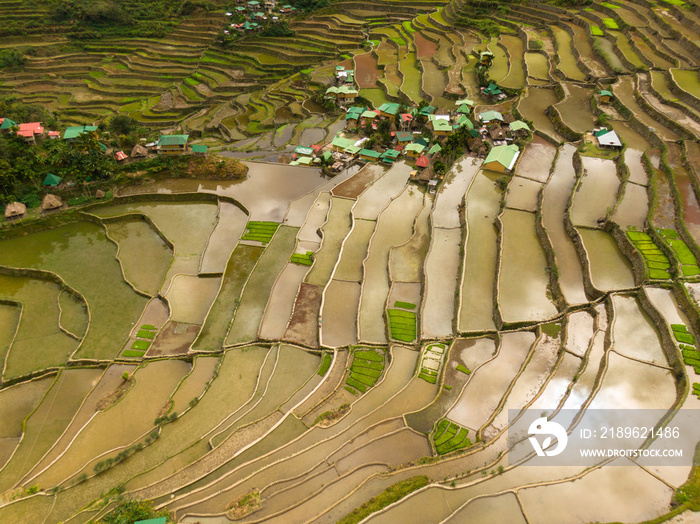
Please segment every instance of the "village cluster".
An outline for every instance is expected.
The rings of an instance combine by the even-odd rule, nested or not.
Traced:
[[[265,0],[262,3],[257,0],[251,0],[247,2],[243,0],[238,0],[238,4],[234,11],[226,12],[226,16],[230,18],[237,14],[239,18],[243,18],[243,21],[236,23],[228,23],[228,29],[223,30],[225,34],[230,34],[232,30],[247,32],[253,32],[262,30],[267,23],[278,23],[283,15],[291,14],[297,9],[290,5],[286,5],[278,6],[274,0]]]

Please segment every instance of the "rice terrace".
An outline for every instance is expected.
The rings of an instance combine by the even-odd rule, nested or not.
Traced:
[[[0,239],[0,523],[439,523],[700,523],[700,418],[684,435],[684,464],[651,464],[633,455],[602,457],[587,464],[535,462],[553,457],[554,439],[535,447],[539,429],[557,424],[556,449],[574,441],[596,412],[613,435],[622,412],[657,413],[647,436],[627,436],[637,452],[659,449],[684,418],[700,412],[700,7],[692,0],[223,0],[0,0],[0,198],[4,211]],[[542,418],[524,434],[514,430],[532,412]]]

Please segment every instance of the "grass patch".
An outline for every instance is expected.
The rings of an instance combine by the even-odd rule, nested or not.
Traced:
[[[399,301],[395,301],[394,306],[394,307],[398,308],[407,309],[415,309],[417,305],[407,302]]]
[[[460,364],[459,363],[456,367],[457,370],[468,375],[471,374],[471,371],[466,367]]]
[[[361,506],[357,508],[337,522],[337,524],[356,524],[363,520],[368,516],[400,500],[410,493],[419,489],[429,484],[430,480],[428,477],[423,475],[408,478],[389,487],[384,491]]]
[[[332,355],[328,353],[325,353],[320,367],[317,373],[321,376],[325,376],[332,362]]]
[[[151,343],[150,341],[141,340],[137,340],[132,344],[131,349],[134,350],[141,350],[145,351],[150,347]]]
[[[544,333],[552,338],[557,338],[561,331],[562,327],[561,323],[552,322],[554,323],[542,324],[541,328]]]

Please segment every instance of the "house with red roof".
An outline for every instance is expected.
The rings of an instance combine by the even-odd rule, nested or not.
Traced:
[[[127,155],[122,151],[118,151],[115,155],[116,160],[119,162],[124,160],[127,159]]]
[[[417,158],[415,162],[415,166],[422,169],[426,168],[429,164],[429,159],[423,153],[421,156]]]
[[[44,132],[44,128],[42,127],[40,122],[35,122],[31,123],[25,123],[19,124],[19,129],[16,135],[21,136],[31,143],[35,142],[35,138],[42,135]]]
[[[48,134],[49,139],[59,139],[60,137],[60,132],[58,131],[49,131]]]

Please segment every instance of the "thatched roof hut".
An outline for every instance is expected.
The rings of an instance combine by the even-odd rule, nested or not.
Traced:
[[[95,197],[99,199],[105,198],[106,195],[104,191],[98,189],[95,194]]]
[[[58,196],[50,194],[46,194],[42,201],[41,207],[42,211],[46,211],[60,208],[63,204],[62,200]]]
[[[7,205],[5,211],[5,215],[4,215],[6,219],[18,218],[23,216],[26,212],[26,205],[20,202],[14,202]]]
[[[137,144],[132,148],[130,156],[133,158],[136,158],[145,157],[149,154],[147,148],[139,144]]]

